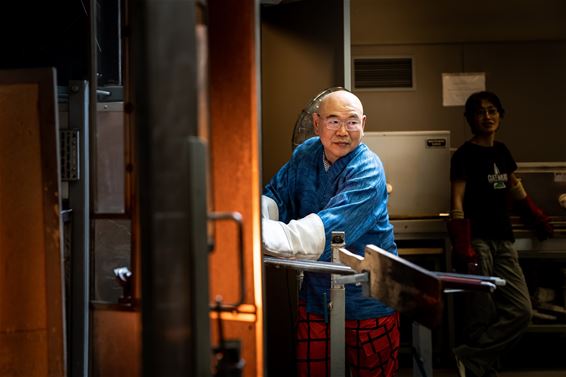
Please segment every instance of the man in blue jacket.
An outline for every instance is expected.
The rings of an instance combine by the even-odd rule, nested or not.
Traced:
[[[381,161],[362,141],[366,119],[361,102],[352,92],[341,90],[327,94],[321,101],[317,112],[313,114],[313,125],[317,137],[309,139],[295,149],[291,158],[265,187],[262,198],[263,216],[263,248],[265,253],[279,257],[331,261],[331,231],[344,231],[346,236],[346,248],[363,257],[365,245],[372,244],[397,255],[397,249],[388,215],[386,181]],[[394,310],[377,300],[363,296],[361,287],[346,284],[346,340],[347,360],[352,376],[393,376],[398,372],[399,316]],[[297,366],[299,376],[329,376],[329,328],[323,315],[328,302],[331,277],[327,274],[305,272],[299,296],[299,308],[297,330]]]

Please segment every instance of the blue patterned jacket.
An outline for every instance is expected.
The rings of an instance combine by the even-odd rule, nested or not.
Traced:
[[[326,240],[325,250],[320,257],[319,261],[331,261],[331,247],[330,243],[332,231],[345,231],[347,250],[363,256],[366,244],[372,244],[397,255],[397,248],[394,241],[393,228],[388,218],[386,182],[383,166],[378,157],[363,143],[350,153],[336,161],[325,171],[323,161],[323,145],[317,136],[306,141],[295,149],[291,158],[277,173],[264,188],[264,194],[274,200],[278,205],[280,221],[287,223],[294,219],[300,219],[314,212],[320,217],[324,225]],[[346,287],[346,319],[367,319],[392,314],[394,310],[379,301],[363,296],[361,288],[349,283]],[[305,272],[299,297],[306,302],[308,312],[324,315],[324,308],[330,296],[330,275],[326,274]]]

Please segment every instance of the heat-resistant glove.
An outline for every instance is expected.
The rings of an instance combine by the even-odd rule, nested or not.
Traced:
[[[469,220],[462,218],[448,220],[447,226],[452,246],[453,267],[460,273],[477,274],[479,273],[479,258],[476,252],[471,245],[471,232]]]
[[[262,244],[264,253],[278,257],[317,260],[324,251],[326,240],[324,225],[320,217],[315,214],[310,214],[303,218],[298,220],[292,220],[287,224],[283,222],[264,218],[262,220]]]
[[[553,237],[554,233],[554,227],[550,224],[549,219],[543,212],[534,202],[531,197],[527,194],[523,199],[515,201],[515,206],[521,218],[525,225],[532,229],[539,240],[544,240]]]

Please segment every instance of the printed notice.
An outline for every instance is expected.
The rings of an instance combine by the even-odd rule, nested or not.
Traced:
[[[485,73],[443,73],[442,76],[443,98],[443,106],[463,106],[469,95],[475,92],[485,90]]]

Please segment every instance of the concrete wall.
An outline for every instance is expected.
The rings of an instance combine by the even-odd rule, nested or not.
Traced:
[[[485,3],[444,0],[436,0],[432,2],[422,2],[415,0],[351,0],[351,26],[352,44],[357,45],[379,44],[434,43],[457,43],[465,41],[512,41],[565,39],[566,30],[563,26],[566,12],[566,3],[561,0],[501,0]]]
[[[313,97],[328,87],[344,85],[342,15],[342,0],[309,0],[286,3],[274,6],[263,6],[261,14],[261,88],[263,181],[267,182],[288,159],[292,151],[292,134],[295,123],[301,111]]]
[[[566,2],[559,0],[503,0],[480,6],[472,2],[436,1],[432,7],[430,3],[411,0],[351,0],[351,57],[370,56],[410,56],[414,58],[416,90],[410,91],[356,91],[364,103],[368,118],[367,131],[423,130],[451,130],[452,146],[457,147],[472,135],[462,116],[463,107],[442,107],[442,73],[465,72],[485,72],[487,89],[499,94],[508,113],[498,137],[509,145],[517,161],[566,161],[566,149],[562,147],[566,138],[566,31],[563,24],[566,13]],[[301,110],[313,96],[326,87],[343,84],[341,53],[341,25],[336,12],[327,5],[337,3],[317,0],[304,0],[262,8],[262,132],[263,182],[267,181],[290,156],[292,131]]]
[[[494,2],[480,6],[472,2],[435,1],[432,8],[429,3],[413,1],[351,0],[351,25],[352,57],[411,56],[414,60],[416,89],[409,91],[358,91],[368,116],[367,130],[374,131],[425,130],[450,130],[452,134],[452,146],[457,147],[472,135],[462,116],[463,107],[442,107],[442,73],[466,72],[486,72],[486,89],[497,92],[508,112],[498,137],[509,146],[517,161],[566,161],[566,108],[566,28],[562,27],[566,13],[566,3],[559,0],[536,1],[532,0],[516,1],[509,0]]]

